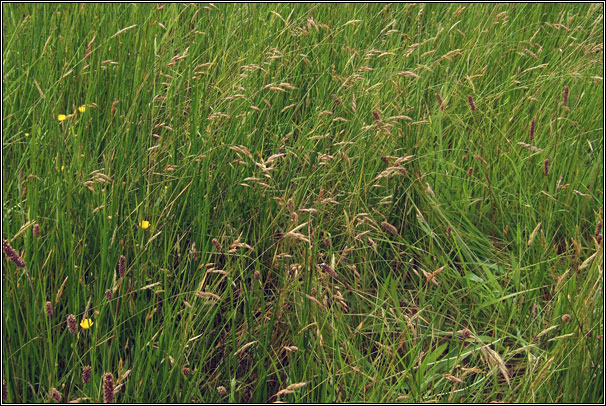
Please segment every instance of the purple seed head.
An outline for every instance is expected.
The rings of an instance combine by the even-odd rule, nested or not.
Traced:
[[[550,162],[549,159],[545,159],[544,166],[544,172],[545,176],[548,176],[549,172],[549,166]]]
[[[107,289],[105,292],[105,295],[108,301],[109,301],[112,299],[113,293],[112,295],[112,291],[111,289]]]
[[[82,379],[84,384],[88,383],[88,382],[90,379],[92,370],[91,366],[87,365],[88,366],[83,367],[82,372]]]
[[[25,267],[25,263],[24,261],[15,250],[14,250],[6,239],[3,239],[3,251],[6,256],[12,261],[14,262],[17,267],[23,268]]]
[[[566,106],[568,101],[569,87],[567,86],[565,86],[564,90],[563,101],[563,105]]]
[[[373,110],[372,115],[373,113],[373,117],[375,121],[375,122],[379,122],[380,120],[380,118],[377,110]]]
[[[473,169],[471,166],[468,171],[468,177],[471,177],[473,173]]]
[[[104,403],[114,403],[114,379],[112,373],[108,372],[106,373],[105,373],[103,381],[104,381],[103,389],[104,391]]]
[[[535,125],[535,120],[532,120],[530,128],[530,140],[532,141],[534,139]]]
[[[473,97],[470,94],[468,97],[468,102],[471,109],[474,113],[476,111],[476,107],[474,103]]]
[[[53,317],[53,310],[52,303],[49,301],[48,300],[45,304],[45,310],[48,317],[51,318]]]
[[[35,224],[33,228],[32,234],[33,232],[34,237],[39,238],[41,234],[41,232],[39,224]]]
[[[125,274],[126,264],[126,257],[123,255],[121,255],[118,262],[118,269],[120,277],[123,278]]]
[[[70,332],[70,333],[75,334],[78,332],[77,325],[77,321],[75,315],[71,314],[67,317],[67,326]]]
[[[440,109],[443,111],[444,111],[444,106],[443,101],[439,93],[437,93],[436,96],[437,100],[439,104]]]

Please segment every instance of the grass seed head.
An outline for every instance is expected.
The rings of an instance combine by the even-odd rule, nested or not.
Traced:
[[[88,383],[89,379],[90,380],[92,369],[90,365],[86,365],[88,366],[83,367],[82,372],[82,379],[84,384]]]
[[[78,332],[77,325],[77,321],[75,315],[71,314],[67,317],[67,326],[71,334],[75,334]]]
[[[545,176],[548,176],[549,172],[549,166],[550,162],[549,159],[545,159],[544,164],[544,172]]]
[[[535,120],[533,120],[531,121],[530,132],[530,140],[532,141],[534,139],[535,125]]]
[[[444,105],[443,100],[438,92],[436,95],[436,98],[438,102],[439,106],[442,111],[444,111]]]
[[[218,388],[217,386],[217,391],[220,396],[225,396],[227,393],[227,391],[225,387],[223,386],[219,386]]]
[[[476,111],[476,107],[474,103],[473,97],[470,94],[468,97],[468,103],[472,112],[474,112]]]
[[[103,382],[104,398],[104,403],[114,403],[114,380],[113,376],[111,372],[108,372],[104,374]]]
[[[62,394],[55,388],[51,388],[49,392],[49,393],[51,400],[57,403],[60,403],[62,399]]]
[[[41,232],[39,224],[35,224],[32,231],[35,238],[39,238],[41,234]]]
[[[568,101],[569,87],[567,86],[564,87],[563,101],[563,105],[566,106],[567,106]]]
[[[53,310],[52,303],[49,301],[48,300],[45,304],[45,310],[48,317],[51,318],[53,317]]]
[[[118,262],[118,269],[120,277],[122,278],[125,276],[126,262],[126,257],[123,255],[121,255]]]
[[[24,261],[15,250],[14,250],[6,239],[3,239],[3,251],[6,256],[12,261],[14,262],[17,267],[23,268],[25,267],[25,263]]]

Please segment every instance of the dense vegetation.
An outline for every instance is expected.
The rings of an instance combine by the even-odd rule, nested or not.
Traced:
[[[603,4],[209,4],[3,4],[2,65],[2,239],[2,361],[3,399],[12,402],[78,401],[157,402],[422,402],[604,402],[603,384]]]

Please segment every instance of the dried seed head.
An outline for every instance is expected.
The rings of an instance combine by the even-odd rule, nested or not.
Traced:
[[[108,372],[104,374],[103,382],[104,381],[103,387],[104,393],[104,403],[114,403],[114,380],[113,376],[111,372]]]
[[[3,239],[3,251],[6,256],[12,261],[14,262],[16,266],[21,268],[25,267],[25,263],[24,261],[15,250],[14,250],[6,239]]]
[[[530,132],[530,140],[532,141],[534,139],[535,125],[535,120],[533,120],[531,121]]]
[[[71,314],[67,317],[67,326],[71,334],[76,334],[78,330],[77,327],[77,321],[75,315]]]
[[[473,169],[474,168],[470,167],[467,174],[469,178],[470,177],[473,175]]]
[[[105,292],[106,299],[109,301],[112,299],[113,293],[112,295],[112,291],[111,289],[107,289]]]
[[[57,403],[60,403],[62,399],[62,394],[55,388],[51,388],[49,393],[50,395],[51,400],[52,400]]]
[[[5,403],[7,401],[8,393],[6,381],[3,378],[2,383],[2,399]]]
[[[91,366],[87,365],[88,366],[83,367],[82,372],[82,379],[84,384],[88,383],[88,382],[90,379],[92,370]]]
[[[385,221],[384,220],[381,224],[382,229],[394,235],[396,235],[398,234],[398,230],[396,227],[389,223]]]
[[[41,234],[41,232],[39,224],[35,224],[33,228],[32,232],[34,236],[34,237],[39,238]]]
[[[473,113],[474,112],[476,111],[476,107],[474,103],[473,97],[470,94],[468,97],[468,102],[470,107]]]
[[[227,391],[225,387],[223,386],[219,386],[218,388],[217,386],[217,391],[220,396],[223,396],[227,394]]]
[[[550,162],[549,159],[546,159],[544,163],[544,172],[545,176],[548,176],[549,172],[549,166]]]
[[[191,372],[190,368],[188,367],[183,367],[182,371],[185,376],[189,376]]]
[[[45,304],[45,310],[48,317],[51,318],[53,317],[53,312],[52,303],[49,301],[48,300]]]
[[[257,281],[261,280],[260,279],[260,275],[259,271],[255,270],[254,274],[253,275],[253,279]]]
[[[470,330],[466,328],[463,329],[458,331],[465,339],[471,338],[472,334]]]
[[[602,222],[600,222],[602,221],[598,222],[598,223],[596,227],[595,234],[597,237],[600,233],[602,228]]]
[[[121,255],[118,262],[118,269],[120,277],[122,278],[125,276],[126,262],[126,257],[123,255]]]
[[[569,88],[570,87],[566,86],[564,87],[563,104],[565,106],[566,106],[568,101]]]
[[[571,320],[571,316],[569,314],[565,314],[563,315],[562,315],[561,319],[563,323],[566,323],[570,321]]]

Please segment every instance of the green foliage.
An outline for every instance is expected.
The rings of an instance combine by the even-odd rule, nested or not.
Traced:
[[[66,400],[103,401],[103,373],[114,374],[117,402],[425,402],[603,402],[603,359],[603,4],[163,4],[3,4],[2,233],[28,264],[24,270],[3,256],[2,371],[9,402],[46,402],[55,387]],[[93,326],[71,335],[65,324],[68,314],[92,318]],[[91,380],[83,383],[82,367],[92,366]],[[127,258],[124,276],[117,267],[121,254]]]

